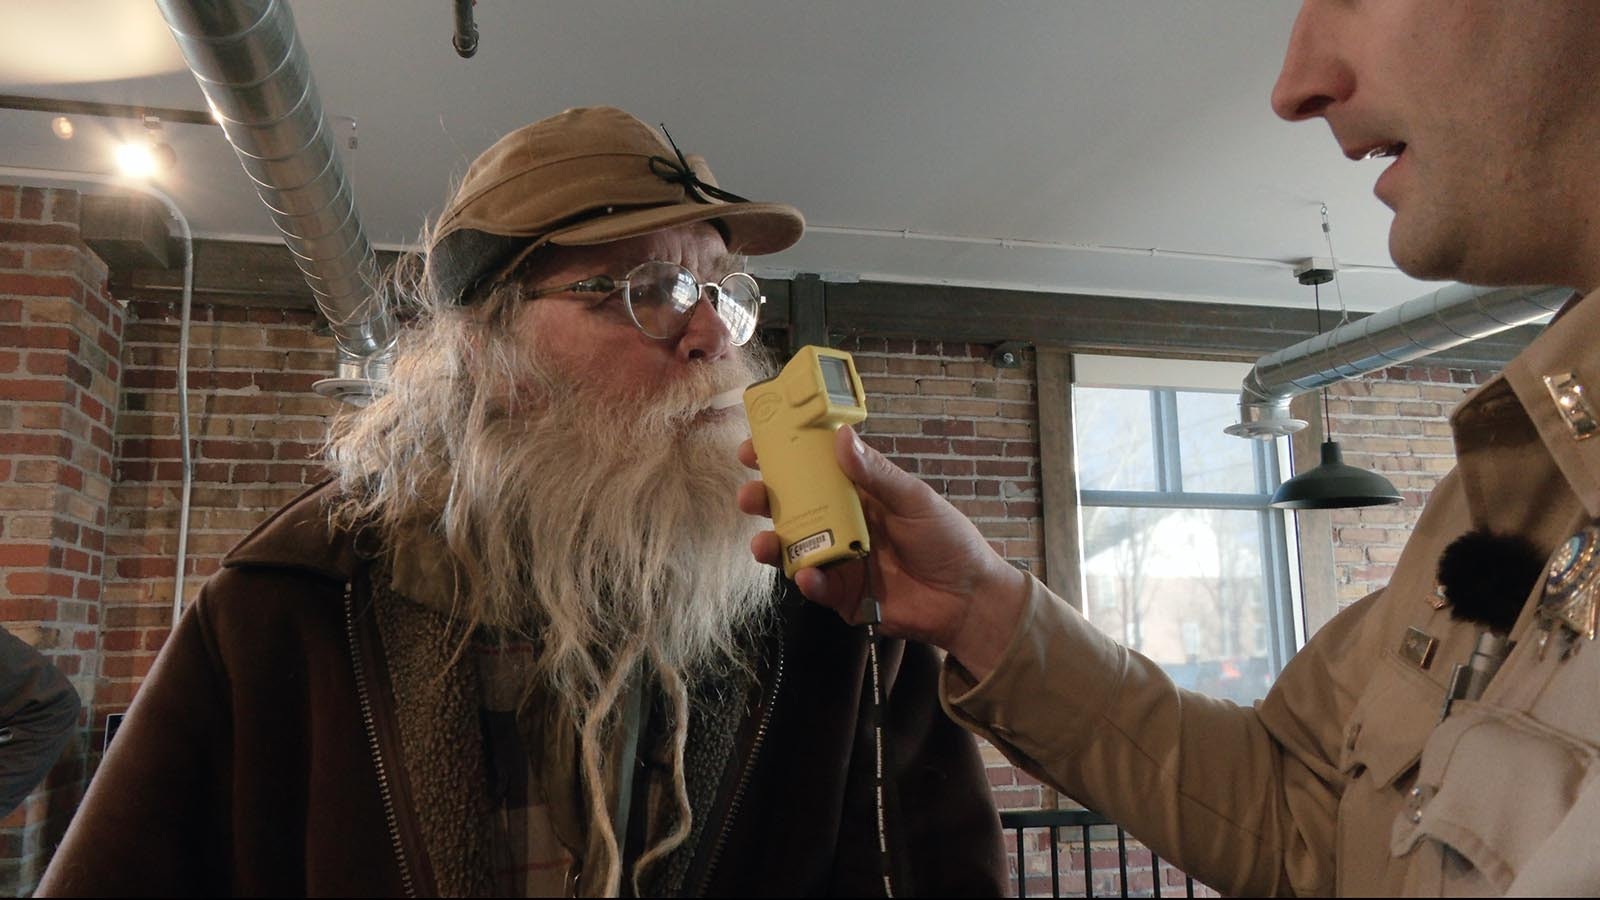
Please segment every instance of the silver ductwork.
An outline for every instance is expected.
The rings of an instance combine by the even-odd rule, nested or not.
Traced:
[[[1558,310],[1573,294],[1571,289],[1547,287],[1482,288],[1457,283],[1261,357],[1244,379],[1240,399],[1240,422],[1225,429],[1229,434],[1266,440],[1300,431],[1308,423],[1290,416],[1289,404],[1293,396],[1457,346],[1515,327],[1541,320]]]
[[[317,383],[318,392],[360,405],[368,401],[388,374],[395,326],[383,298],[376,255],[361,226],[350,181],[344,172],[287,0],[156,0],[202,91],[310,286],[337,342],[337,376]]]

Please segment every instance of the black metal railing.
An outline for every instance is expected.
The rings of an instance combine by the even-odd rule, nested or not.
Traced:
[[[1014,832],[1017,863],[1017,897],[1026,898],[1028,888],[1025,835],[1029,829],[1047,829],[1052,898],[1062,897],[1060,833],[1063,828],[1078,828],[1082,850],[1083,897],[1096,897],[1095,884],[1094,844],[1110,842],[1103,833],[1114,828],[1118,862],[1117,897],[1141,896],[1130,892],[1128,840],[1125,830],[1099,813],[1084,809],[1029,809],[1000,811],[1003,828]],[[1151,875],[1150,896],[1162,897],[1162,868],[1160,858],[1148,850]],[[1184,897],[1196,897],[1196,883],[1192,877],[1184,875]],[[1215,895],[1201,886],[1204,895]]]

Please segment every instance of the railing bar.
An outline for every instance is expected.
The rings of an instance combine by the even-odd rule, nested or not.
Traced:
[[[1058,839],[1059,827],[1050,825],[1049,832],[1049,838],[1051,869],[1051,898],[1060,898],[1059,853],[1059,844]]]
[[[1026,900],[1026,873],[1024,843],[1024,828],[1019,826],[1016,830],[1016,852],[1017,864],[1018,900]]]
[[[1093,865],[1092,850],[1090,838],[1090,826],[1085,824],[1080,826],[1082,837],[1083,852],[1085,857],[1084,864],[1085,897],[1090,898],[1094,896],[1093,883]]]
[[[1127,875],[1126,842],[1124,830],[1118,825],[1117,830],[1120,882],[1120,896],[1126,898],[1130,896]]]
[[[1083,866],[1084,896],[1094,897],[1094,865],[1092,829],[1099,826],[1116,826],[1113,821],[1091,810],[1083,809],[1036,809],[1032,810],[1005,810],[1000,815],[1004,828],[1016,828],[1016,848],[1018,864],[1018,898],[1027,899],[1026,828],[1050,828],[1049,851],[1051,855],[1051,898],[1060,898],[1065,890],[1060,855],[1064,847],[1070,854],[1070,844],[1060,835],[1063,828],[1078,828],[1085,860]],[[1121,896],[1133,896],[1128,881],[1127,836],[1124,830],[1118,826],[1117,836],[1119,869],[1122,879]],[[1152,895],[1163,898],[1161,859],[1147,846],[1153,880]],[[1196,897],[1196,879],[1187,873],[1179,871],[1184,878],[1184,898]]]

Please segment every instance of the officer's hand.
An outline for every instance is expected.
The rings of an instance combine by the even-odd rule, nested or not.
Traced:
[[[1027,578],[994,551],[972,523],[931,488],[862,443],[851,428],[839,428],[834,447],[843,472],[858,488],[873,547],[868,558],[837,563],[824,570],[810,568],[797,571],[794,581],[808,599],[830,607],[848,621],[857,622],[862,596],[870,595],[880,602],[884,632],[945,647],[980,679],[993,666],[1013,631],[1027,586]],[[750,515],[770,515],[764,485],[758,481],[745,484],[738,494],[739,508]],[[780,551],[776,533],[767,530],[752,540],[752,552],[762,563],[780,565]],[[739,449],[740,460],[753,469],[757,465],[752,444],[747,440]]]

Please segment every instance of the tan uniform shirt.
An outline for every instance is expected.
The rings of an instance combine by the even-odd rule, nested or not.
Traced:
[[[1439,554],[1455,538],[1474,527],[1523,535],[1549,553],[1600,514],[1600,436],[1580,438],[1552,397],[1544,378],[1572,373],[1600,408],[1600,300],[1591,298],[1568,309],[1497,377],[1473,393],[1452,415],[1458,465],[1435,489],[1387,587],[1338,614],[1291,660],[1267,697],[1251,709],[1180,690],[1151,662],[1106,638],[1036,581],[1002,663],[981,684],[947,660],[943,699],[951,716],[989,739],[1017,764],[1084,804],[1114,818],[1172,862],[1226,894],[1386,895],[1600,893],[1600,648],[1580,636],[1564,660],[1557,639],[1540,659],[1536,610],[1542,579],[1511,635],[1517,644],[1478,702],[1458,702],[1441,723],[1442,702],[1452,666],[1468,659],[1479,631],[1431,605]],[[1413,626],[1437,642],[1426,665],[1401,646]]]

